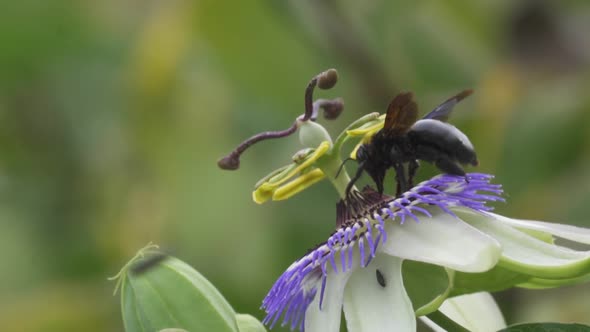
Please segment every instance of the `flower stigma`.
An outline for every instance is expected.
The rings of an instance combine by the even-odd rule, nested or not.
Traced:
[[[313,102],[313,93],[316,86],[322,89],[330,89],[335,86],[338,79],[338,75],[336,69],[329,69],[313,77],[308,84],[305,93],[305,113],[297,118],[289,128],[281,131],[269,131],[260,133],[253,136],[243,142],[234,150],[226,156],[218,160],[218,167],[225,170],[237,170],[240,165],[240,155],[244,152],[251,146],[263,140],[287,137],[294,133],[303,125],[310,121],[316,122],[320,108],[324,111],[324,117],[327,119],[335,119],[339,116],[343,109],[343,103],[341,98],[337,98],[333,100],[319,99]]]

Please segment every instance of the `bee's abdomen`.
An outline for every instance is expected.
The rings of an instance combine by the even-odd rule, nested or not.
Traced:
[[[420,146],[425,146],[438,151],[463,164],[476,164],[477,160],[474,148],[467,136],[455,127],[447,123],[431,119],[423,119],[418,121],[412,126],[407,135],[420,152]],[[421,156],[424,160],[432,159],[432,156]]]

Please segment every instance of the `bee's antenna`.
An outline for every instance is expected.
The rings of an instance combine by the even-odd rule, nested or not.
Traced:
[[[349,157],[345,159],[340,166],[335,176],[335,178],[337,178],[342,170],[344,166],[346,163],[347,162],[351,160],[355,160],[350,157]]]
[[[353,187],[355,182],[361,177],[363,170],[364,172],[365,165],[364,163],[360,163],[356,173],[355,175],[350,181],[347,186],[345,191],[346,195],[346,197],[348,197],[352,188]]]

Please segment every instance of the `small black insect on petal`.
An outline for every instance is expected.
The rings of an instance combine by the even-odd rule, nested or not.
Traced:
[[[385,286],[386,288],[386,282],[385,278],[379,269],[376,269],[376,277],[378,284],[384,288]]]

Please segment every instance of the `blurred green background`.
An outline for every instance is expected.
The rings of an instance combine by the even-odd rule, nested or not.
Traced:
[[[237,173],[218,170],[216,160],[257,131],[285,129],[303,110],[303,91],[310,77],[330,67],[338,68],[341,80],[333,90],[315,94],[319,97],[344,97],[346,110],[339,120],[325,124],[335,134],[364,113],[384,110],[390,98],[402,89],[415,91],[422,113],[466,87],[477,92],[458,107],[451,121],[467,133],[477,148],[481,171],[494,173],[506,189],[508,204],[497,204],[497,211],[510,216],[590,226],[590,6],[588,2],[433,0],[411,2],[378,0],[204,1],[161,0],[43,1],[23,0],[0,3],[0,320],[3,331],[123,331],[118,298],[111,295],[115,283],[106,281],[140,248],[151,241],[195,267],[216,285],[238,311],[264,317],[258,306],[281,271],[334,230],[336,193],[326,181],[287,201],[255,205],[250,194],[257,179],[287,162],[299,147],[296,137],[263,143],[247,152]],[[497,294],[509,323],[520,321],[575,321],[590,324],[590,286],[580,286],[550,291],[511,291]],[[426,167],[418,173],[422,180],[434,172]]]

